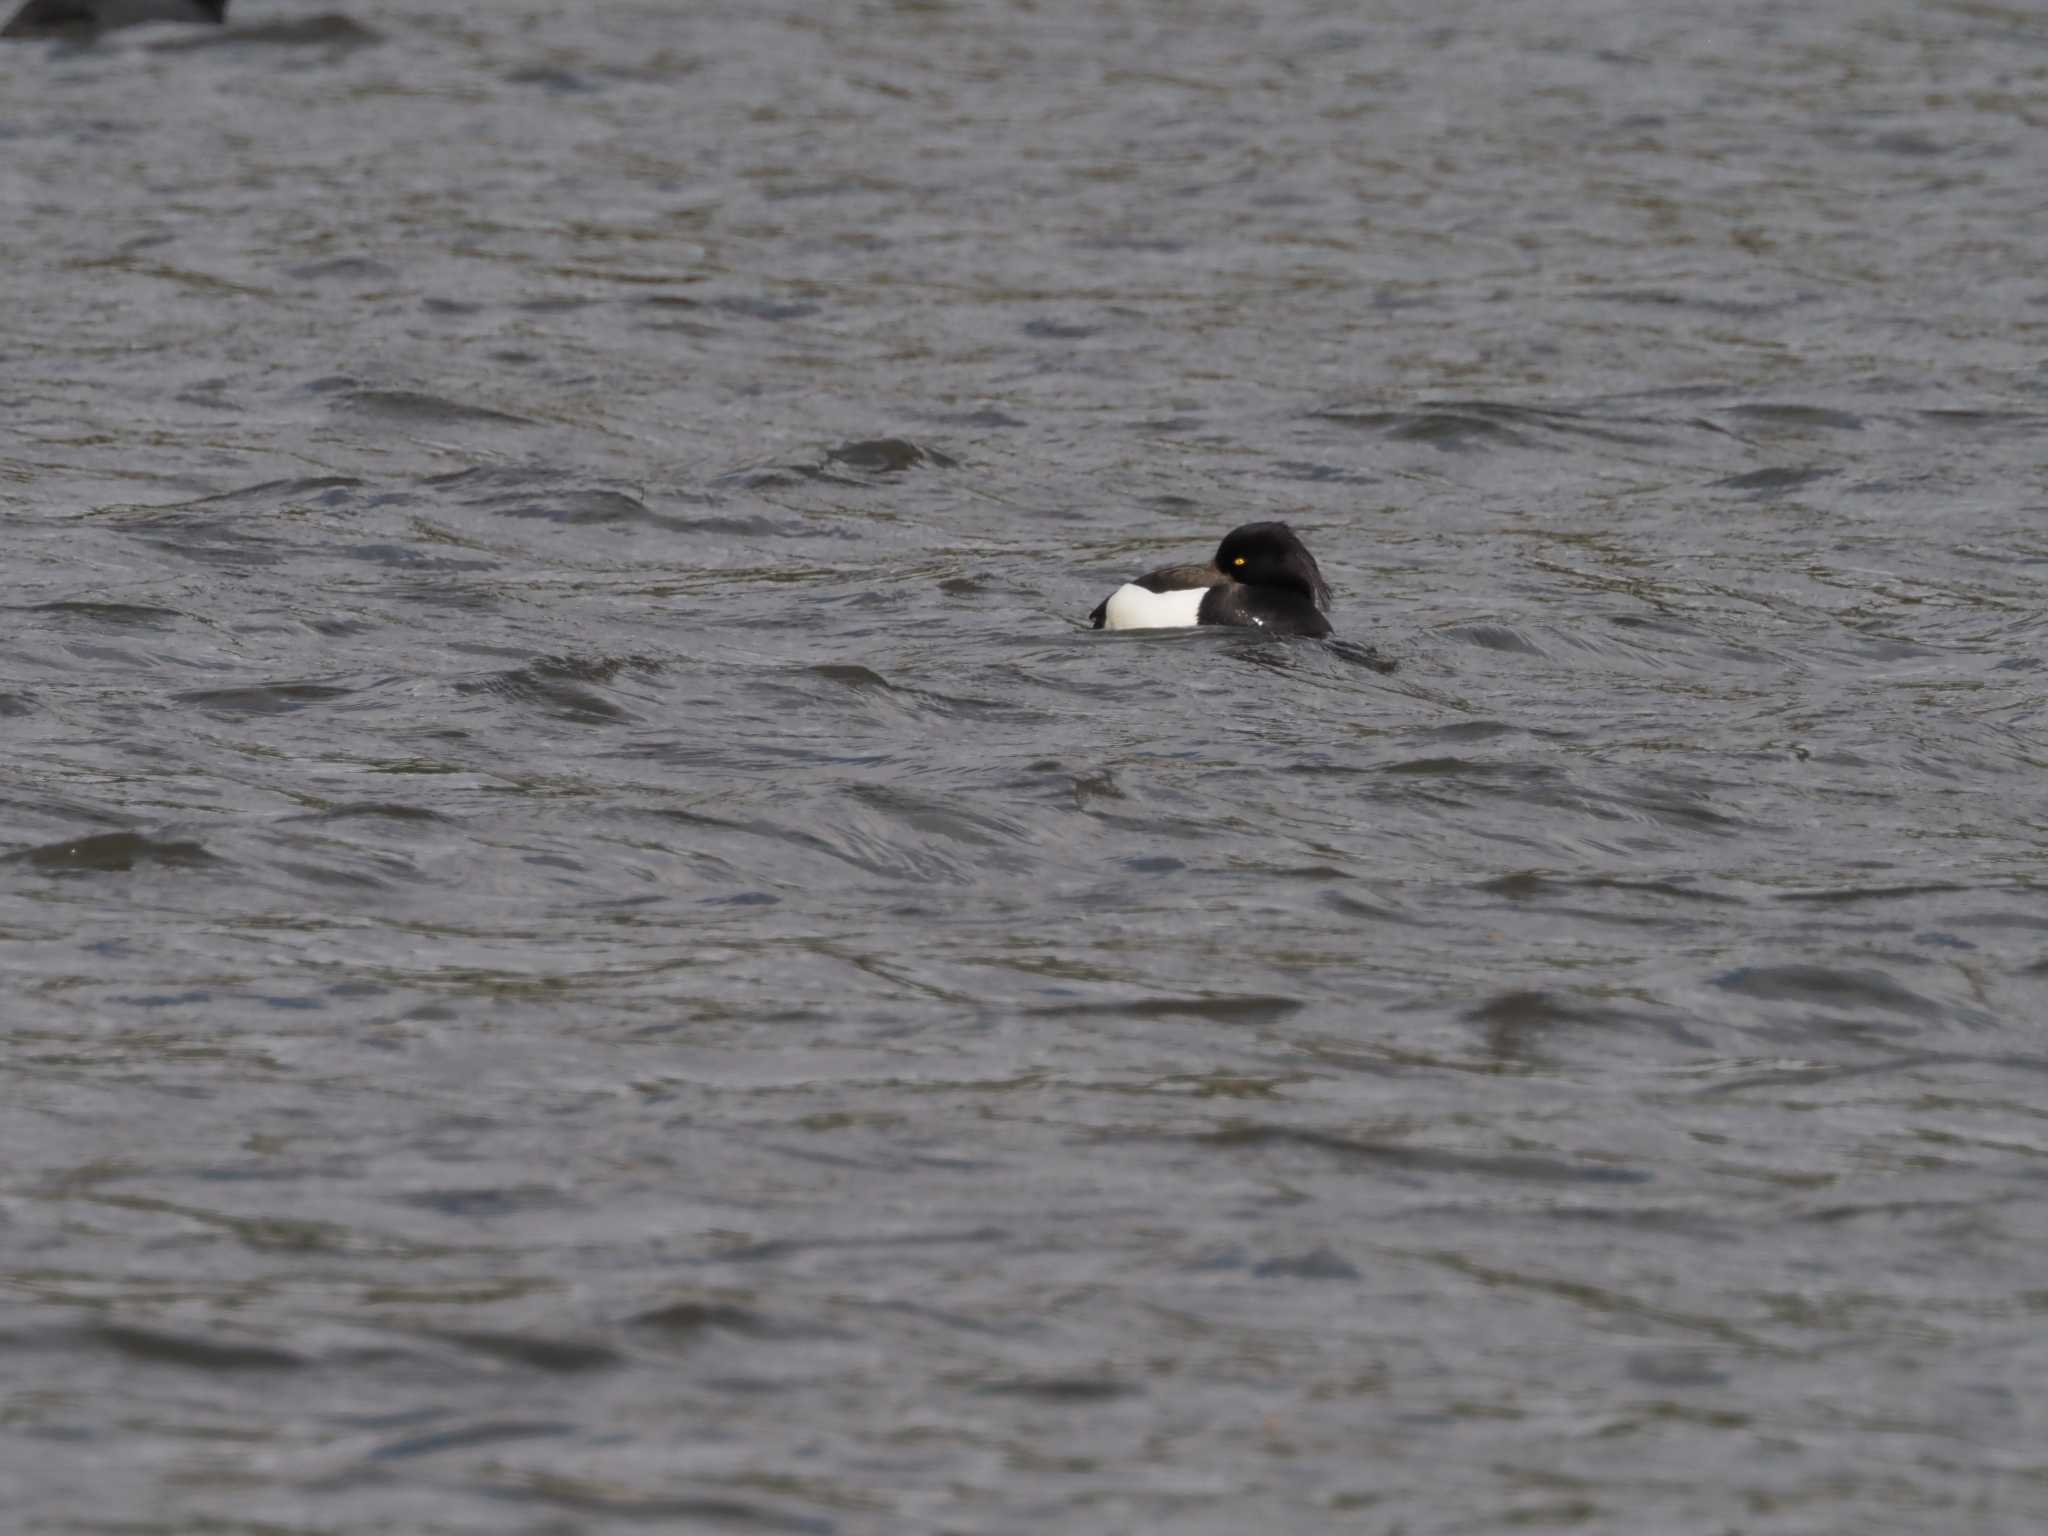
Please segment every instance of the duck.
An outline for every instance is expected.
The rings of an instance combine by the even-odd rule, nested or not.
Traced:
[[[1211,562],[1164,567],[1125,583],[1093,610],[1089,619],[1096,630],[1154,629],[1209,625],[1255,628],[1278,634],[1326,637],[1333,632],[1324,614],[1331,594],[1313,556],[1287,522],[1269,521],[1240,525],[1222,539]]]
[[[27,0],[0,30],[0,38],[89,37],[105,30],[155,21],[224,23],[227,0]]]

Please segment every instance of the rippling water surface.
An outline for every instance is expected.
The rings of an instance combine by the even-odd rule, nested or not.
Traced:
[[[0,952],[5,968],[0,1137],[0,1473],[23,1532],[978,1532],[2037,1532],[2048,1519],[2048,1087],[2042,602],[2047,24],[1997,4],[1078,4],[306,5],[239,0],[226,30],[162,27],[0,52]],[[1083,616],[1112,586],[1257,516],[1292,520],[1337,588],[1336,642],[1091,633]]]

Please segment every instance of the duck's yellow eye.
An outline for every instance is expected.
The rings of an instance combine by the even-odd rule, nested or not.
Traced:
[[[1241,567],[1245,564],[1245,557],[1240,556],[1233,559],[1233,565]]]

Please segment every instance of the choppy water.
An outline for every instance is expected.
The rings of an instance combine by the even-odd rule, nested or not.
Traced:
[[[637,1528],[817,1532],[2035,1532],[2048,1520],[2043,713],[2044,143],[2048,23],[1996,5],[1381,4],[957,4],[302,7],[237,0],[234,25],[0,52],[0,744],[0,1106],[0,1476],[22,1532],[557,1533]],[[1091,634],[1082,617],[1113,585],[1256,516],[1293,520],[1337,588],[1338,643]]]

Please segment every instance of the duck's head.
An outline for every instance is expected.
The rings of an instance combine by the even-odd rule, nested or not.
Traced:
[[[1288,524],[1276,521],[1245,524],[1231,531],[1220,543],[1214,565],[1229,579],[1251,585],[1286,588],[1308,595],[1319,608],[1327,608],[1330,592],[1314,558]]]

